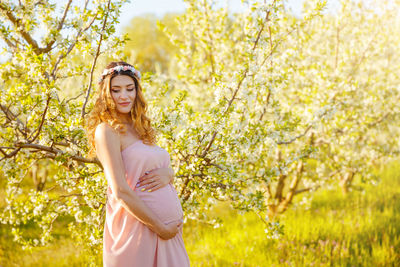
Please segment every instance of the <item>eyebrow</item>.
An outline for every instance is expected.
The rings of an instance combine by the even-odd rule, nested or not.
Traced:
[[[121,86],[117,85],[113,85],[112,88],[121,88]],[[129,84],[127,85],[126,86],[126,87],[131,86],[136,84]]]

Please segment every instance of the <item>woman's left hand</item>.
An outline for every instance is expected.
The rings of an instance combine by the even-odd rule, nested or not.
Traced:
[[[145,173],[146,174],[139,178],[139,180],[137,184],[136,183],[136,187],[142,187],[141,189],[142,191],[146,190],[150,192],[154,191],[163,187],[170,183],[172,179],[173,171],[171,168],[157,168],[159,169],[154,169],[150,171],[145,172]]]

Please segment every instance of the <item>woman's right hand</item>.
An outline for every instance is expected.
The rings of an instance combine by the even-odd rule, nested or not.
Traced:
[[[161,238],[166,240],[169,239],[173,238],[180,230],[183,226],[183,222],[179,220],[178,221],[174,221],[163,225],[163,229],[160,230],[159,233],[157,233]]]

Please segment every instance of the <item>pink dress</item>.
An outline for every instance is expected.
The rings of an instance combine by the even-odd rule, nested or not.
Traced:
[[[108,186],[107,193],[108,198],[106,206],[106,216],[104,228],[103,245],[103,266],[110,267],[181,267],[190,266],[189,258],[185,248],[182,236],[182,230],[180,230],[176,236],[167,240],[162,239],[145,225],[128,212],[115,198],[110,186]],[[183,213],[179,198],[175,189],[171,183],[153,192],[141,191],[141,187],[136,187],[138,180],[147,171],[163,167],[169,167],[170,159],[169,153],[164,149],[156,145],[152,146],[144,144],[142,140],[138,140],[129,146],[121,152],[126,172],[126,179],[129,185],[152,211],[166,224],[183,219]]]

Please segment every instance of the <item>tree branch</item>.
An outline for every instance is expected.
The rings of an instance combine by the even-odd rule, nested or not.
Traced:
[[[318,189],[320,186],[318,185],[314,187],[305,188],[301,189],[295,191],[294,194],[295,195],[305,192]]]
[[[41,49],[38,45],[37,43],[28,32],[26,32],[23,24],[20,18],[15,17],[11,10],[5,4],[0,2],[0,10],[3,10],[6,16],[10,22],[14,25],[15,29],[22,37],[26,42],[32,46],[34,51],[37,55],[41,53]]]
[[[240,80],[225,110],[222,115],[223,116],[225,115],[231,106],[237,94],[241,87],[241,85],[246,77],[249,70],[249,66],[247,66],[243,73],[243,75]],[[264,28],[264,24],[269,21],[270,10],[266,11],[266,16],[263,24],[257,35],[257,37],[252,48],[253,53],[256,48],[260,38],[262,31],[263,33]],[[214,142],[217,132],[218,131],[214,131],[211,138],[203,152],[202,155],[203,159],[205,157],[211,147],[213,142]],[[273,4],[275,4],[276,0],[274,0]]]
[[[40,151],[45,151],[51,153],[55,155],[59,154],[63,154],[67,153],[59,149],[52,147],[45,146],[37,144],[25,143],[18,143],[15,145],[19,148],[31,148],[36,149]],[[80,156],[72,155],[71,154],[71,158],[76,161],[78,162],[87,163],[93,163],[98,165],[102,168],[101,162],[96,158],[92,159],[88,159]],[[50,157],[53,158],[54,160],[54,157]]]
[[[99,12],[98,8],[96,13],[92,18],[92,19],[85,28],[80,29],[76,35],[75,38],[74,42],[72,43],[71,44],[68,49],[65,53],[60,55],[54,65],[51,75],[54,81],[57,70],[57,68],[62,59],[66,57],[73,49],[78,41],[81,34],[91,27],[91,26],[94,22]],[[88,0],[86,0],[85,5],[84,12],[86,11]]]
[[[100,54],[100,51],[104,33],[107,21],[108,15],[110,10],[110,6],[111,0],[109,0],[107,6],[107,12],[104,19],[101,32],[100,34],[100,38],[98,44],[96,52],[91,68],[89,83],[88,88],[86,94],[85,100],[83,106],[82,105],[81,118],[83,119],[86,113],[85,110],[85,108],[89,98],[92,85],[93,75],[94,69],[96,65],[97,60]]]
[[[275,142],[280,145],[283,144],[289,144],[302,137],[312,128],[312,125],[309,125],[303,133],[295,137],[288,141],[283,141]]]
[[[57,33],[59,33],[60,32],[62,28],[67,14],[69,9],[72,2],[72,0],[69,0],[65,9],[62,17],[58,25],[57,29]],[[56,42],[56,38],[52,38],[54,39],[52,40],[47,44],[45,48],[41,49],[41,53],[45,53],[49,52],[52,48],[53,44]]]
[[[30,132],[30,129],[26,127],[22,121],[14,114],[13,113],[9,108],[2,104],[0,104],[0,108],[5,115],[8,121],[10,122],[15,121],[17,122],[17,126],[22,126],[23,130],[20,129],[20,127],[15,128],[26,138],[27,138],[27,133]]]
[[[48,96],[46,103],[45,110],[43,112],[41,121],[39,126],[32,134],[32,135],[36,132],[35,136],[31,138],[28,138],[29,141],[27,142],[31,143],[36,140],[36,139],[39,135],[45,120],[45,118],[48,108],[50,100],[51,98],[49,93]]]

